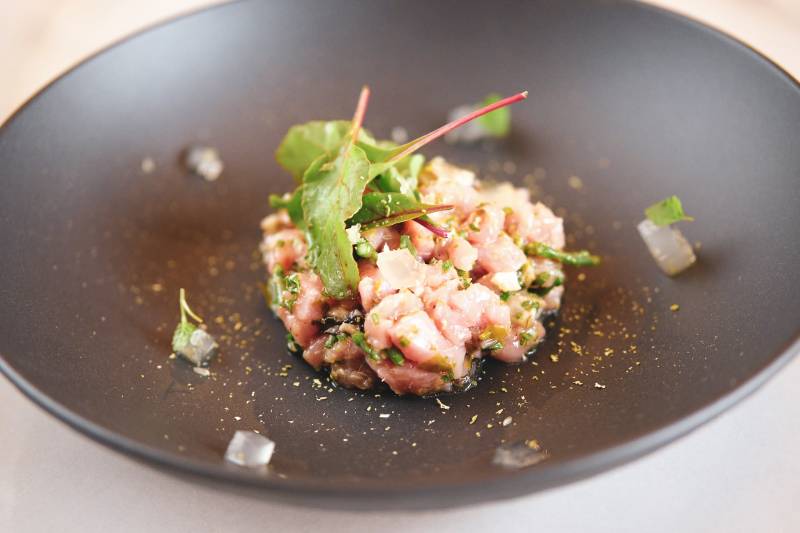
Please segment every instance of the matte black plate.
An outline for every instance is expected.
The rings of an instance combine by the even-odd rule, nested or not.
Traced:
[[[204,11],[145,32],[92,58],[47,87],[0,130],[1,369],[31,398],[81,431],[135,457],[212,479],[265,489],[272,496],[305,503],[353,507],[435,507],[518,495],[588,475],[645,453],[692,429],[752,390],[789,358],[799,335],[800,89],[786,74],[742,44],[686,19],[628,2],[377,2],[244,2]],[[314,385],[317,374],[285,352],[283,327],[267,312],[257,286],[264,276],[255,251],[268,194],[289,189],[292,180],[274,162],[273,151],[288,126],[311,119],[349,117],[362,83],[374,89],[366,126],[383,137],[397,124],[419,134],[443,123],[448,108],[481,99],[487,92],[531,91],[527,102],[514,106],[514,134],[504,142],[474,147],[433,146],[427,149],[490,175],[532,185],[540,198],[565,212],[572,245],[597,249],[607,260],[582,281],[570,270],[565,308],[533,363],[513,367],[490,363],[477,390],[436,401],[359,393]],[[674,280],[661,275],[634,229],[646,204],[677,193],[697,222],[682,225],[690,240],[702,243],[698,264]],[[185,362],[167,359],[180,286],[187,287],[192,304],[224,342],[210,380],[194,374]],[[253,472],[226,465],[221,456],[235,428],[265,431],[278,445],[270,471]],[[217,146],[227,164],[223,179],[211,184],[186,174],[179,164],[180,151],[195,141]],[[544,451],[535,466],[509,471],[491,463],[497,446],[537,438]],[[140,170],[146,156],[157,163],[152,174]]]

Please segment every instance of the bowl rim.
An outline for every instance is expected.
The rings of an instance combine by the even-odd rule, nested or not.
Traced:
[[[450,503],[434,499],[436,508],[505,499],[569,483],[595,475],[653,452],[698,428],[755,392],[800,352],[800,326],[792,338],[774,353],[770,361],[731,389],[689,412],[656,428],[631,437],[622,442],[592,453],[541,463],[534,468],[510,471],[480,483],[483,489],[476,495],[474,480],[452,482],[447,480],[428,486],[389,484],[379,480],[361,481],[337,481],[335,485],[323,486],[308,480],[285,479],[274,476],[256,476],[246,470],[229,468],[224,465],[192,460],[145,444],[104,427],[74,412],[48,395],[26,379],[0,353],[0,372],[7,377],[16,388],[41,408],[73,429],[122,454],[178,474],[185,474],[209,480],[267,491],[276,496],[287,496],[296,504],[313,497],[316,506],[325,506],[325,502],[339,502],[357,498],[370,509],[389,508],[418,508],[432,505],[419,504],[437,494],[448,494]],[[96,58],[148,32],[212,11],[236,6],[246,0],[236,0],[185,11],[144,27],[118,39],[85,57],[62,72],[24,101],[0,125],[0,136],[31,105],[43,94]],[[770,68],[800,95],[800,82],[778,64],[748,44],[714,26],[666,8],[634,0],[620,0],[620,4],[649,10],[714,36],[741,50]]]

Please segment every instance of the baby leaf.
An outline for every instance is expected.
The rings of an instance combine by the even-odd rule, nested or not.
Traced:
[[[341,299],[348,297],[355,290],[360,279],[358,268],[353,256],[352,245],[346,233],[345,222],[362,208],[362,195],[368,182],[369,162],[363,150],[355,145],[366,108],[369,91],[364,87],[347,138],[335,156],[322,155],[315,159],[304,173],[301,202],[308,243],[308,258],[316,273],[321,277],[327,293],[334,298]]]
[[[331,153],[341,146],[345,137],[351,129],[351,122],[342,120],[333,121],[313,121],[291,127],[280,144],[276,152],[276,160],[299,181],[312,162],[321,155]]]
[[[674,195],[652,205],[645,210],[645,216],[658,226],[666,226],[681,221],[692,221],[694,217],[688,216],[684,213],[681,201],[677,196]]]
[[[398,193],[381,193],[368,193],[363,196],[361,209],[350,220],[351,224],[360,223],[363,230],[392,225],[419,218],[429,213],[449,210],[454,207],[450,205],[437,205],[423,204],[412,196]]]
[[[189,344],[192,333],[197,329],[197,326],[189,322],[180,322],[174,332],[172,342],[172,348],[174,352],[178,353],[184,350]]]
[[[302,198],[302,184],[290,196],[286,195],[283,197],[276,195],[270,195],[269,200],[270,206],[275,209],[285,208],[286,209],[293,224],[300,229],[305,229],[305,224],[303,214],[303,210],[301,202]]]

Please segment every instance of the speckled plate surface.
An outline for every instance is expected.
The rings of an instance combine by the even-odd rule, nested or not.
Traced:
[[[293,502],[350,508],[437,507],[515,496],[596,473],[658,447],[697,426],[751,391],[790,358],[798,337],[799,316],[800,90],[785,74],[750,49],[701,25],[652,8],[625,2],[530,2],[487,5],[481,2],[307,2],[238,3],[204,11],[142,33],[89,59],[38,94],[0,130],[0,306],[0,369],[32,399],[79,430],[134,457],[202,479]],[[514,107],[513,134],[504,142],[472,147],[430,146],[426,151],[481,170],[483,174],[530,185],[535,195],[565,214],[571,244],[601,252],[606,262],[583,277],[570,269],[565,305],[533,361],[516,367],[488,362],[478,389],[434,400],[337,390],[285,350],[283,327],[268,313],[257,287],[264,277],[256,249],[268,194],[288,189],[292,181],[273,160],[273,151],[288,126],[310,119],[348,117],[363,82],[374,90],[366,125],[384,137],[395,124],[419,134],[443,123],[447,110],[495,91],[530,90],[529,101]],[[661,275],[634,229],[646,204],[677,193],[698,221],[683,228],[691,240],[701,243],[698,264],[675,280]],[[222,352],[205,379],[168,354],[181,285],[222,343]],[[223,463],[222,454],[235,429],[259,429],[278,443],[270,470],[253,472]],[[226,164],[224,176],[212,184],[188,175],[179,164],[180,150],[197,141],[218,147]],[[542,449],[525,468],[507,469],[492,463],[497,447],[537,439]],[[147,157],[156,168],[142,169]]]

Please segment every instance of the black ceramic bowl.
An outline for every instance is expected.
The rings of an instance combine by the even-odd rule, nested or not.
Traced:
[[[800,89],[783,71],[745,46],[704,26],[653,8],[626,2],[343,2],[275,1],[238,3],[203,11],[142,33],[89,59],[50,85],[13,116],[0,132],[0,303],[0,368],[28,396],[71,426],[137,459],[297,502],[350,507],[436,507],[519,495],[599,472],[658,447],[699,425],[743,397],[789,360],[799,338]],[[591,247],[606,258],[583,282],[570,270],[564,309],[532,363],[510,366],[488,363],[478,389],[440,400],[366,394],[314,385],[315,371],[286,353],[283,328],[268,312],[257,288],[264,275],[256,251],[268,194],[288,190],[292,179],[274,162],[273,151],[288,126],[311,119],[349,117],[359,88],[365,82],[374,90],[366,125],[381,137],[397,124],[419,134],[443,123],[448,108],[482,99],[488,92],[531,91],[528,101],[513,107],[513,135],[487,146],[455,147],[440,142],[425,149],[488,174],[535,186],[537,196],[564,211],[573,247]],[[660,273],[634,229],[645,206],[668,195],[678,194],[697,221],[682,227],[691,240],[702,244],[697,265],[673,280]],[[193,305],[224,343],[210,379],[198,376],[182,361],[168,359],[179,287],[187,287]],[[227,465],[221,457],[235,429],[265,431],[278,445],[270,470],[254,472]],[[189,175],[179,164],[180,151],[194,142],[217,146],[227,166],[223,178],[211,184]],[[537,464],[519,469],[503,469],[492,462],[497,446],[536,438],[543,450]],[[155,161],[155,171],[142,171],[145,157]]]

